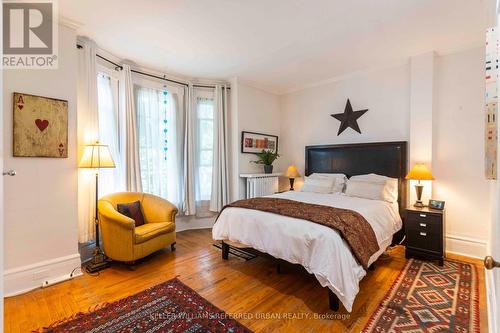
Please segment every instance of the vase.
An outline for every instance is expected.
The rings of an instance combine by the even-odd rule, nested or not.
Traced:
[[[264,173],[267,174],[271,174],[273,171],[273,165],[264,165]]]

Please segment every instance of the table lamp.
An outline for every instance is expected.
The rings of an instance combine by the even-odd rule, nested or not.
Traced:
[[[91,273],[96,272],[108,267],[109,263],[106,258],[100,247],[98,216],[98,177],[100,168],[115,168],[115,164],[112,157],[108,146],[99,144],[99,141],[94,144],[85,146],[83,155],[79,164],[79,168],[88,168],[95,169],[95,222],[95,229],[96,245],[93,256],[92,261],[86,265],[86,270]]]
[[[416,163],[410,171],[405,178],[408,180],[418,180],[418,182],[415,186],[417,196],[417,200],[413,206],[420,208],[424,206],[421,200],[424,185],[419,181],[424,180],[435,180],[431,172],[424,163]]]
[[[294,191],[293,184],[294,186],[294,179],[298,177],[300,177],[300,175],[295,165],[290,165],[287,170],[285,174],[285,176],[289,178],[290,184],[290,191]]]

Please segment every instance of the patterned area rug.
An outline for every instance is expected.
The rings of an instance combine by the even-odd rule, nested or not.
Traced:
[[[410,332],[414,333],[421,332],[479,332],[479,299],[477,274],[476,267],[471,264],[446,260],[443,267],[427,262],[416,260],[410,260],[386,296],[371,317],[363,332]]]
[[[95,333],[102,332],[110,333],[125,332],[167,332],[171,333],[186,332],[226,332],[236,333],[252,332],[206,300],[190,288],[177,279],[173,279],[143,291],[139,293],[107,305],[97,310],[87,313],[80,313],[64,321],[55,323],[48,327],[34,332],[91,332]]]

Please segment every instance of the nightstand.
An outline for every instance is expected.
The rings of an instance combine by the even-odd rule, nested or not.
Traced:
[[[415,257],[426,260],[438,260],[442,267],[445,255],[445,241],[444,237],[445,231],[445,211],[430,209],[428,207],[420,208],[412,207],[406,209],[405,232],[406,230],[406,258]]]

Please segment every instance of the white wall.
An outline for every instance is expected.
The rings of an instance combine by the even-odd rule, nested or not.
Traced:
[[[238,81],[237,82],[237,88],[232,90],[232,95],[236,100],[237,106],[236,106],[238,129],[237,138],[235,138],[238,143],[238,174],[245,173],[263,173],[263,166],[250,162],[257,160],[256,155],[252,154],[245,154],[241,153],[241,132],[244,131],[256,132],[275,135],[279,136],[278,145],[280,155],[283,148],[280,127],[281,127],[280,98],[278,95],[272,94]],[[274,164],[274,172],[282,172],[286,165],[283,162],[284,158],[279,158]],[[240,198],[244,197],[245,190],[243,180],[239,179],[239,188]]]
[[[10,294],[42,285],[45,280],[61,277],[80,265],[77,236],[77,171],[76,148],[76,112],[77,70],[76,37],[75,31],[64,26],[59,26],[59,70],[3,70],[3,94],[4,124],[3,128],[4,168],[17,170],[17,176],[4,179],[5,189],[4,203],[5,213],[5,293]],[[68,159],[51,158],[12,158],[12,92],[20,92],[68,100],[69,109],[68,126]]]
[[[490,229],[490,220],[491,216],[489,195],[490,191],[490,182],[485,179],[484,158],[484,48],[477,48],[463,52],[438,57],[436,67],[436,84],[437,96],[434,120],[433,161],[432,171],[436,179],[434,183],[434,197],[446,201],[447,213],[447,233],[449,237],[447,244],[447,251],[466,253],[479,257],[484,257]],[[462,238],[469,240],[464,242]]]
[[[358,74],[343,80],[315,87],[282,96],[281,105],[282,110],[281,129],[281,145],[285,164],[296,164],[303,175],[304,170],[304,147],[307,145],[408,140],[409,132],[409,64],[402,64],[391,68]],[[340,122],[330,115],[344,112],[345,105],[348,97],[354,110],[369,109],[358,121],[362,135],[349,128],[337,137]]]
[[[416,163],[425,163],[432,171],[433,135],[433,121],[436,101],[435,84],[435,69],[436,55],[434,51],[410,57],[410,115],[409,120],[410,124],[409,147],[409,168]],[[432,181],[421,181],[421,184],[424,186],[421,199],[425,204],[432,196]],[[416,202],[417,198],[416,192],[413,187],[419,182],[415,180],[410,180],[408,184],[410,189],[409,202]]]
[[[4,258],[5,254],[4,247],[4,209],[3,204],[4,198],[4,194],[3,175],[0,179],[0,249],[2,249],[2,254],[0,254],[0,328],[4,327],[3,321],[4,313],[4,299],[3,301],[4,289],[3,275],[4,267]],[[3,157],[4,153],[3,148],[3,137],[4,136],[0,135],[0,170],[4,171],[3,166]],[[3,117],[4,116],[0,116],[0,128],[4,128]],[[4,89],[3,88],[3,74],[0,78],[0,90]],[[1,54],[3,54],[3,45],[0,45]],[[0,24],[0,32],[3,36],[2,26]]]
[[[280,136],[280,125],[281,121],[280,106],[280,96],[249,86],[238,81],[238,125],[241,145],[241,132],[244,131],[258,132]],[[263,172],[263,167],[254,163],[249,162],[256,160],[255,154],[243,154],[240,147],[239,162],[239,173]],[[279,158],[275,163],[275,170],[281,170],[281,162]],[[283,147],[279,141],[279,150]]]
[[[426,66],[426,70],[433,67],[435,72],[426,74],[436,85],[430,94],[423,94],[424,101],[431,109],[432,134],[421,138],[425,141],[431,137],[432,171],[436,179],[433,183],[434,198],[446,201],[447,213],[447,250],[476,257],[485,256],[490,226],[490,185],[484,176],[484,86],[483,69],[484,48],[476,48],[458,53],[436,57],[433,66]],[[410,104],[421,105],[410,97],[414,81],[410,74],[410,64],[401,64],[393,67],[353,75],[338,81],[287,94],[281,97],[281,133],[280,142],[283,165],[294,163],[304,172],[304,149],[305,145],[410,140],[410,128],[416,128],[411,123]],[[343,112],[348,97],[354,109],[370,109],[358,121],[362,134],[349,129],[337,137],[339,122],[329,115]],[[419,139],[417,134],[413,140]]]

